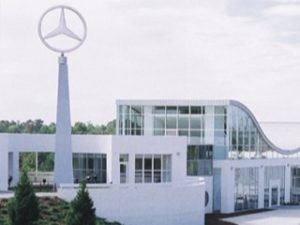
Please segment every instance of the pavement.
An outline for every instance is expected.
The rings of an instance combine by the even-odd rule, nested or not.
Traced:
[[[300,208],[299,206],[295,207],[291,206],[291,207],[287,206],[286,207],[282,207],[275,210],[246,215],[234,217],[223,219],[222,220],[240,225],[300,225]]]
[[[59,195],[55,192],[39,192],[35,194],[37,195],[35,196],[42,197],[54,197]],[[14,193],[12,192],[0,192],[0,199],[7,199],[13,197]]]

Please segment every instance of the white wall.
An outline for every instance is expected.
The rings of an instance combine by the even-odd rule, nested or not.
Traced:
[[[146,185],[129,185],[125,186],[119,185],[112,185],[102,186],[102,188],[89,188],[89,193],[93,200],[96,207],[96,212],[97,216],[106,218],[110,221],[117,221],[127,225],[200,225],[204,224],[204,193],[205,187],[204,182],[200,181],[194,182],[192,183],[177,185],[164,185],[160,184]],[[75,197],[76,193],[76,189],[65,188],[64,186],[58,189],[59,196],[69,201]]]
[[[208,204],[205,208],[205,212],[207,213],[211,213],[212,212],[213,202],[213,177],[211,176],[209,177],[204,177],[205,183],[205,192],[206,190],[209,196],[209,199]],[[205,202],[205,199],[204,200]]]
[[[112,172],[113,176],[112,181],[114,183],[120,183],[119,174],[119,154],[129,154],[129,183],[134,183],[134,174],[135,170],[134,166],[136,154],[168,154],[172,155],[172,183],[183,183],[186,178],[186,151],[187,139],[186,137],[166,136],[161,137],[153,136],[112,136]]]

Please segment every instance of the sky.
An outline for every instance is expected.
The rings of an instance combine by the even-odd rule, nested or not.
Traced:
[[[116,117],[116,99],[232,99],[240,101],[251,110],[259,121],[300,121],[300,103],[299,99],[300,81],[300,0],[138,0],[45,0],[41,1],[31,0],[0,0],[0,120],[23,120],[40,118],[47,122],[55,121],[57,88],[58,54],[51,51],[44,46],[38,37],[37,30],[38,21],[43,12],[50,7],[59,4],[69,5],[81,12],[87,22],[88,32],[86,41],[78,50],[68,54],[71,111],[72,124],[76,121],[99,123],[106,123]]]

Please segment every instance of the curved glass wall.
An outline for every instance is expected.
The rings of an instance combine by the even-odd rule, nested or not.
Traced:
[[[228,157],[231,159],[245,159],[268,158],[276,158],[299,157],[299,152],[289,155],[285,154],[282,154],[275,150],[269,145],[267,143],[259,131],[251,117],[244,111],[238,107],[230,105],[229,110],[230,110],[229,119],[229,150]]]

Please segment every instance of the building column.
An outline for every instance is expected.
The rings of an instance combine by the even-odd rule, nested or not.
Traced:
[[[54,180],[55,184],[68,183],[73,183],[73,174],[72,145],[71,128],[70,109],[69,92],[68,75],[68,71],[67,58],[63,55],[58,58],[59,66],[58,89],[57,104],[56,127],[55,152]]]
[[[291,168],[290,164],[287,164],[287,166],[285,166],[285,193],[284,201],[285,203],[289,203],[291,199],[290,199],[291,183]]]
[[[235,186],[234,188],[235,180],[234,181],[235,173],[235,168],[231,166],[225,166],[227,167],[222,167],[221,172],[221,185],[222,189],[221,198],[221,213],[230,213],[234,212],[234,194]]]
[[[259,168],[258,175],[259,176],[258,179],[258,208],[264,208],[264,185],[265,187],[264,180],[264,166],[260,165],[262,166],[258,167]]]
[[[0,167],[1,174],[0,177],[0,191],[7,191],[8,189],[8,153],[7,149],[1,149],[0,152],[0,156],[1,160]]]
[[[19,155],[20,153],[16,151],[12,153],[13,155],[13,163],[12,167],[13,171],[12,177],[13,175],[13,180],[11,184],[12,186],[16,186],[19,181],[20,176],[19,171],[20,171],[19,164]]]
[[[143,114],[144,120],[144,136],[153,136],[154,125],[153,121],[152,110],[152,106],[144,106],[144,116]]]
[[[129,156],[128,164],[129,168],[128,167],[129,179],[129,183],[131,184],[135,184],[135,155],[134,153],[130,153]]]

